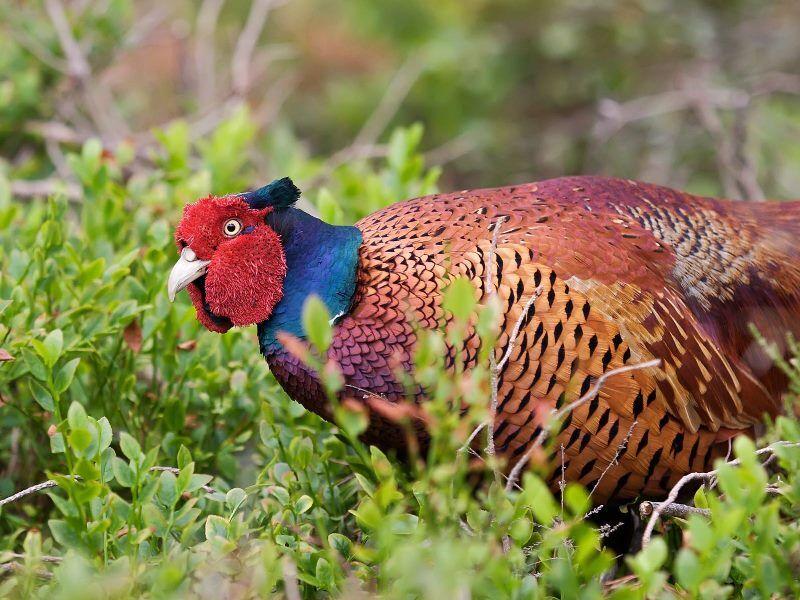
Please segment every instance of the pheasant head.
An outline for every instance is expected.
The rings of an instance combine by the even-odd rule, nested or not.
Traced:
[[[175,239],[180,256],[169,277],[167,290],[171,301],[180,290],[186,289],[195,307],[198,319],[208,330],[224,333],[234,326],[245,326],[267,321],[283,295],[283,286],[287,271],[287,259],[281,238],[267,222],[269,213],[286,208],[296,201],[300,193],[289,178],[284,178],[251,192],[220,197],[210,196],[186,206],[175,234]]]

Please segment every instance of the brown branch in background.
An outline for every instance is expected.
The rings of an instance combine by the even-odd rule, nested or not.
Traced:
[[[714,480],[720,469],[715,469],[707,472],[698,472],[690,473],[682,477],[670,491],[667,497],[663,502],[657,503],[652,503],[652,512],[642,537],[642,547],[646,547],[649,543],[656,524],[662,515],[665,515],[675,503],[679,494],[683,487],[690,483],[695,481],[708,482]],[[800,446],[800,442],[779,441],[756,451],[757,456],[766,454],[772,455],[778,447],[796,447]],[[741,461],[738,459],[727,461],[725,464],[729,466],[734,466],[739,465]]]
[[[378,105],[361,129],[350,146],[359,147],[374,145],[400,108],[410,91],[425,69],[426,65],[420,54],[413,54],[407,58],[395,74]]]
[[[65,12],[63,4],[58,0],[45,0],[45,8],[56,31],[62,49],[67,60],[67,68],[69,75],[79,80],[84,81],[90,77],[91,71],[88,61],[73,34]]]
[[[711,87],[705,84],[708,76],[700,72],[692,77],[687,77],[678,89],[635,99],[622,103],[609,99],[602,99],[597,107],[598,118],[592,130],[592,145],[596,153],[610,138],[626,126],[632,123],[682,111],[692,111],[713,142],[718,173],[725,195],[733,199],[763,200],[765,195],[758,181],[756,162],[748,143],[748,136],[750,113],[754,99],[775,94],[800,94],[800,76],[777,72],[764,74],[755,80],[747,82],[746,89]],[[731,127],[726,127],[719,111],[729,111],[733,113],[733,123]]]
[[[11,573],[23,573],[27,570],[25,566],[16,562],[11,562],[9,563],[4,563],[0,564],[0,574]],[[42,579],[53,579],[53,574],[48,571],[43,569],[40,569],[35,571],[36,576]]]
[[[76,80],[86,103],[87,112],[102,134],[113,139],[119,139],[129,132],[127,125],[118,113],[114,100],[109,90],[104,86],[99,85],[93,80],[91,67],[82,49],[74,36],[65,11],[63,3],[59,0],[45,0],[45,7],[58,37],[60,45],[66,57],[68,74]]]
[[[151,9],[135,22],[125,34],[121,43],[122,48],[128,48],[137,46],[140,44],[171,15],[175,5],[168,3],[159,3]]]
[[[693,108],[701,124],[712,139],[716,147],[715,157],[718,167],[718,171],[725,195],[729,198],[736,199],[741,199],[741,191],[737,178],[737,167],[734,146],[730,137],[724,127],[721,119],[715,107],[700,96],[694,102]]]
[[[232,84],[233,93],[237,96],[244,97],[249,90],[251,82],[251,72],[252,56],[259,38],[262,32],[270,11],[276,6],[280,5],[284,0],[254,0],[251,5],[250,11],[242,31],[237,41],[231,62]]]
[[[216,102],[216,71],[215,56],[216,44],[215,40],[216,30],[220,12],[226,0],[204,0],[198,12],[196,27],[195,48],[194,46],[198,104],[201,111],[205,111]]]
[[[12,195],[18,198],[44,198],[54,195],[63,194],[70,202],[79,203],[82,197],[82,193],[80,187],[74,183],[56,178],[38,180],[12,180],[10,183],[10,188]]]

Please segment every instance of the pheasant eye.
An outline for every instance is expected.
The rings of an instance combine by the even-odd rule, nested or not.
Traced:
[[[223,228],[225,235],[231,237],[237,235],[241,231],[242,227],[241,222],[235,219],[231,219],[226,221]]]

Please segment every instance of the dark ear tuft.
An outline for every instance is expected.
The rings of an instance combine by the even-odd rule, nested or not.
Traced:
[[[289,177],[284,177],[273,181],[267,185],[253,191],[240,194],[240,197],[253,209],[262,209],[267,207],[282,208],[287,208],[297,201],[301,193]]]

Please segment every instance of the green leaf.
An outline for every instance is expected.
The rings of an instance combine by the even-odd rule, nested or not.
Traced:
[[[131,469],[127,462],[118,457],[114,457],[111,463],[113,472],[116,479],[119,484],[124,487],[129,488],[133,487],[134,483],[134,477]]]
[[[295,503],[295,513],[299,515],[306,512],[313,506],[313,502],[312,498],[307,495],[302,495]]]
[[[115,476],[113,469],[113,459],[116,458],[114,450],[107,447],[102,452],[100,458],[101,481],[104,483],[111,481]]]
[[[346,559],[349,559],[352,553],[352,542],[344,535],[337,533],[332,533],[328,535],[328,544]]]
[[[179,469],[183,469],[187,465],[192,462],[192,457],[190,452],[183,443],[179,449],[177,455],[177,465]]]
[[[227,521],[218,515],[211,515],[206,519],[205,530],[206,539],[210,540],[215,537],[227,538]]]
[[[305,470],[311,462],[313,455],[313,442],[308,438],[304,436],[292,438],[289,448],[289,452],[293,459],[296,467],[302,470]]]
[[[306,300],[303,307],[302,318],[303,328],[309,340],[321,355],[325,355],[332,340],[332,330],[330,322],[331,316],[324,302],[317,295],[310,295]]]
[[[89,426],[89,421],[84,407],[78,402],[72,402],[68,410],[68,422],[71,429],[83,429],[88,430]]]
[[[157,495],[158,498],[161,503],[170,508],[174,507],[179,497],[176,486],[176,478],[170,471],[162,471],[159,477],[159,483]]]
[[[201,474],[193,474],[190,479],[189,483],[185,491],[189,492],[193,492],[201,488],[209,483],[213,477],[209,475]]]
[[[47,366],[52,368],[53,366],[61,355],[63,348],[63,335],[61,329],[55,329],[47,335],[40,346],[36,346],[37,350]]]
[[[65,452],[66,448],[64,440],[63,433],[58,432],[50,437],[50,447],[52,453],[61,453]]]
[[[476,302],[475,297],[476,292],[472,283],[466,278],[462,277],[454,278],[444,291],[443,305],[446,310],[450,311],[457,320],[462,322],[466,322],[475,309]]]
[[[167,526],[167,521],[161,510],[155,504],[146,504],[143,508],[142,515],[147,526],[154,529],[156,535],[162,537],[166,534]]]
[[[80,428],[72,429],[68,437],[70,446],[77,454],[81,454],[92,444],[92,437],[90,432],[86,429]]]
[[[29,379],[29,388],[37,404],[43,409],[49,412],[55,412],[55,407],[54,400],[48,391],[40,384],[35,381]]]
[[[326,559],[321,557],[317,562],[315,571],[316,579],[323,588],[328,590],[332,589],[335,583],[333,570],[330,564]]]
[[[141,447],[135,438],[134,438],[126,432],[120,432],[120,448],[125,456],[132,461],[138,460],[142,455]]]
[[[80,358],[75,358],[61,367],[57,373],[55,379],[55,387],[58,392],[61,393],[67,390],[71,384],[74,378],[76,370],[80,362]]]
[[[368,419],[366,411],[349,406],[339,406],[334,409],[335,421],[347,434],[350,439],[356,439],[359,435],[365,431],[368,425]]]
[[[246,493],[242,488],[235,487],[227,492],[225,499],[225,503],[229,510],[235,511],[246,498]]]
[[[97,423],[99,430],[98,440],[99,450],[101,452],[107,449],[110,445],[113,439],[113,434],[111,426],[107,418],[102,416]]]
[[[56,542],[65,548],[79,548],[81,545],[80,537],[75,530],[71,528],[65,520],[52,519],[48,521],[48,526]]]
[[[526,473],[524,477],[523,494],[525,501],[525,505],[529,507],[531,511],[539,523],[546,526],[550,525],[559,513],[559,506],[555,501],[547,485],[538,477],[531,473]]]

